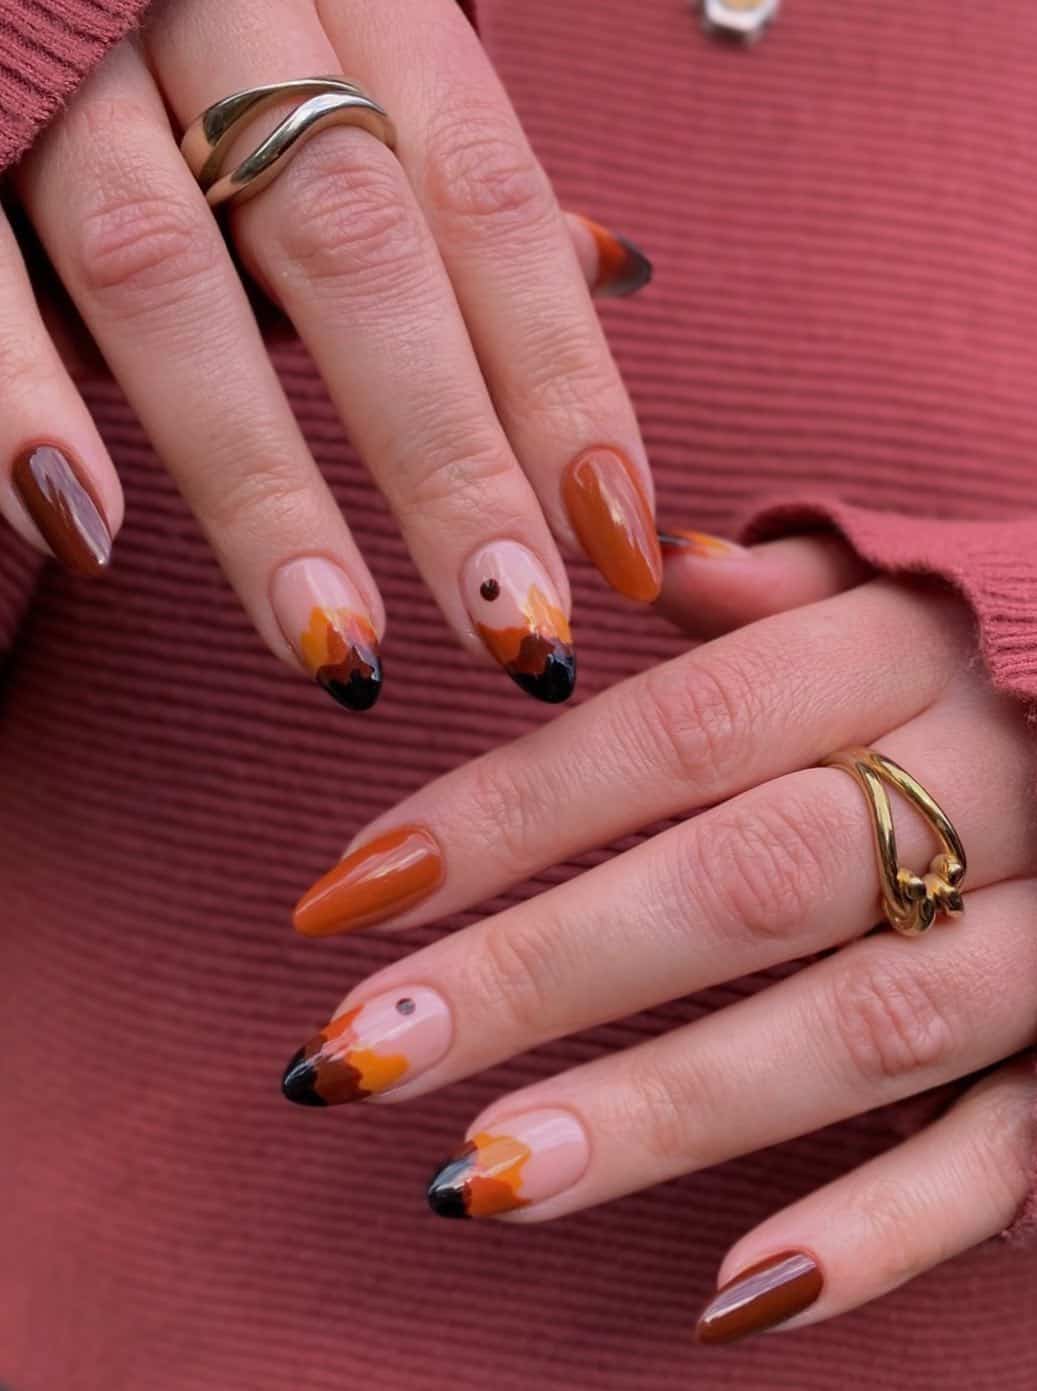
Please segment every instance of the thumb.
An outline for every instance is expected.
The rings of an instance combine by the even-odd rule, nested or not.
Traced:
[[[708,639],[771,615],[822,600],[862,583],[875,573],[837,534],[822,532],[771,541],[748,547],[701,532],[669,530],[660,532],[665,564],[662,592],[655,607],[668,619],[693,637]]]

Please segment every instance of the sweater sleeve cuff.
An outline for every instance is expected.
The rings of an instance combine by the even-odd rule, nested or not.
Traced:
[[[147,0],[35,0],[30,6],[18,0],[0,0],[0,47],[5,57],[0,69],[0,171],[21,155],[45,124],[53,118],[108,49],[129,31],[147,6]]]
[[[736,536],[746,545],[811,530],[836,530],[866,563],[889,575],[925,574],[943,579],[963,596],[975,616],[981,655],[995,687],[1020,700],[1037,739],[1037,516],[1010,520],[971,521],[908,516],[851,505],[833,497],[784,495],[766,499],[743,517]],[[902,1134],[909,1134],[925,1125],[967,1086],[967,1079],[892,1108],[891,1125]],[[1030,1197],[1002,1236],[1012,1244],[1037,1249],[1037,1149],[1032,1156]],[[1037,1135],[1037,1106],[1033,1118]]]

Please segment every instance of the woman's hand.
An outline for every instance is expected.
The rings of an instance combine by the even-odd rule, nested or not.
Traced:
[[[650,268],[633,248],[581,219],[564,217],[475,36],[454,0],[350,0],[314,5],[285,0],[172,0],[154,8],[146,34],[114,51],[12,177],[11,186],[90,333],[197,515],[254,623],[275,653],[306,668],[345,706],[365,709],[378,694],[384,612],[375,584],[290,412],[218,225],[178,150],[179,133],[204,107],[238,89],[290,78],[346,71],[385,105],[399,131],[398,158],[362,129],[334,128],[319,134],[268,189],[230,215],[229,228],[244,264],[294,324],[321,371],[348,431],[395,511],[415,559],[461,642],[475,652],[485,644],[524,689],[546,701],[564,700],[573,687],[568,584],[557,544],[582,544],[614,586],[640,601],[655,598],[662,566],[651,512],[651,483],[637,426],[587,293],[587,280],[606,293],[636,288]],[[86,573],[105,567],[124,506],[116,473],[36,303],[15,238],[0,216],[0,509],[16,529]],[[248,128],[245,151],[284,113]]]
[[[675,556],[665,598],[671,610],[715,628],[723,622],[721,593],[740,595],[744,614],[778,601],[811,603],[754,622],[611,689],[550,725],[433,783],[367,829],[349,855],[298,906],[296,927],[313,936],[390,918],[407,927],[475,905],[514,883],[664,819],[699,812],[564,883],[396,962],[349,993],[331,1023],[290,1062],[284,1089],[293,1101],[319,1106],[379,1093],[394,1101],[416,1097],[540,1044],[720,983],[821,954],[748,998],[676,1030],[499,1099],[472,1124],[466,1141],[430,1182],[429,1201],[445,1217],[509,1213],[520,1221],[552,1219],[999,1065],[929,1128],[767,1220],[729,1251],[698,1336],[721,1342],[793,1317],[803,1325],[860,1305],[1007,1226],[1028,1193],[1037,1077],[1017,1055],[1037,1039],[1037,861],[1032,812],[1037,766],[1022,707],[993,691],[978,662],[970,618],[960,600],[937,586],[861,579],[860,568],[837,542],[802,539],[716,555],[700,537]],[[911,771],[953,817],[969,856],[964,915],[915,940],[878,930],[878,880],[867,801],[844,770],[816,766],[825,755],[853,743],[875,746]],[[924,866],[937,848],[926,825],[893,793],[902,862]]]

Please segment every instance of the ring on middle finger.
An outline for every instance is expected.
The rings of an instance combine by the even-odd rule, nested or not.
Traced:
[[[241,90],[210,105],[191,124],[181,141],[181,153],[214,209],[225,203],[240,203],[255,195],[272,182],[306,141],[328,126],[346,124],[361,127],[394,151],[397,132],[387,112],[358,84],[340,76],[297,79]],[[222,160],[230,142],[245,123],[277,103],[296,95],[302,99],[251,153],[225,173]]]

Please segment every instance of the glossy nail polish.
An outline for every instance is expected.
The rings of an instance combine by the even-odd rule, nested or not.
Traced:
[[[321,937],[371,926],[404,911],[422,900],[441,883],[443,876],[443,856],[437,841],[427,829],[419,826],[403,826],[387,831],[350,853],[312,886],[295,907],[293,922],[296,930],[304,936]]]
[[[427,1201],[437,1215],[450,1218],[466,1218],[491,1216],[527,1206],[566,1190],[582,1176],[589,1159],[589,1144],[582,1124],[567,1110],[545,1108],[502,1120],[499,1126],[477,1133],[440,1166],[427,1187]]]
[[[505,540],[484,545],[467,560],[462,573],[461,590],[468,612],[487,649],[519,687],[542,702],[558,703],[570,697],[575,683],[575,662],[568,619],[549,575],[533,553],[517,542]]]
[[[659,596],[662,574],[662,559],[652,511],[640,480],[631,462],[616,449],[596,447],[585,452],[571,464],[563,481],[563,498],[574,529],[588,556],[615,590],[632,599],[650,602]]]
[[[271,587],[271,600],[278,623],[304,668],[339,705],[356,712],[372,708],[381,690],[382,675],[376,634],[361,594],[340,567],[322,557],[306,557],[289,562],[276,572]]]
[[[425,1071],[445,1055],[452,1040],[452,1021],[448,1005],[438,993],[424,986],[402,988],[374,998],[336,1017],[292,1057],[282,1078],[283,1096],[299,1105],[318,1107],[342,1104],[389,1091]]]
[[[579,220],[593,238],[598,254],[597,272],[591,287],[592,293],[599,298],[625,297],[636,293],[651,281],[653,273],[652,264],[642,251],[631,242],[588,218],[581,215]]]
[[[805,1252],[786,1251],[760,1261],[745,1269],[721,1288],[700,1315],[695,1334],[697,1342],[708,1344],[730,1343],[773,1327],[802,1312],[816,1301],[823,1289],[823,1277],[817,1262]]]
[[[23,504],[56,558],[70,570],[81,575],[97,575],[107,567],[112,553],[112,537],[99,503],[85,474],[80,467],[56,445],[40,444],[22,454],[15,462],[12,472],[12,482]]]
[[[669,528],[658,532],[658,539],[664,552],[674,551],[706,559],[724,559],[743,558],[751,553],[746,548],[734,542],[703,532]]]

